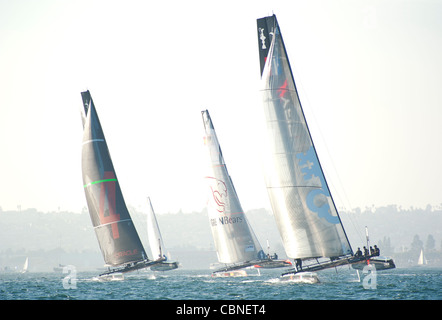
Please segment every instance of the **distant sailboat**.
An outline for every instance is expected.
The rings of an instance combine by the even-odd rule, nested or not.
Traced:
[[[232,181],[227,169],[209,112],[206,110],[202,112],[203,123],[205,130],[205,144],[208,149],[210,160],[210,173],[206,178],[209,188],[209,199],[208,212],[211,229],[216,249],[219,262],[226,266],[214,271],[214,275],[237,275],[234,271],[258,264],[261,268],[286,267],[292,264],[283,260],[273,260],[268,258],[265,254],[248,221],[246,216],[243,211]],[[241,270],[239,275],[244,275],[246,270]]]
[[[125,203],[102,129],[92,98],[89,91],[81,92],[85,114],[82,113],[83,127],[82,166],[84,189],[91,219],[105,262],[110,270],[101,275],[107,275],[118,273],[123,273],[152,266],[162,261],[163,259],[153,261],[148,259]]]
[[[418,265],[427,265],[428,262],[424,255],[423,249],[422,248],[418,259]]]
[[[153,258],[164,258],[164,261],[149,268],[154,271],[167,271],[179,268],[178,267],[178,262],[169,262],[168,260],[170,259],[165,252],[165,248],[164,244],[156,217],[150,198],[148,196],[148,201],[149,205],[147,221],[148,238]]]
[[[294,274],[301,271],[315,271],[365,260],[361,257],[355,257],[337,211],[320,164],[303,112],[279,26],[275,15],[257,20],[259,50],[263,105],[267,126],[268,148],[265,179],[272,208],[287,256],[295,260],[297,267],[289,270],[286,274]],[[310,263],[303,267],[302,262]]]
[[[30,258],[26,257],[21,273],[27,273],[28,271],[29,263],[29,259]]]

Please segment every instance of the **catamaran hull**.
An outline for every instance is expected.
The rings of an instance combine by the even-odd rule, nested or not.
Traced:
[[[212,273],[212,277],[243,277],[247,276],[247,272],[246,271],[241,269],[242,270],[234,270],[223,272],[216,272]]]
[[[165,262],[158,264],[151,267],[150,269],[153,271],[168,271],[173,270],[178,268],[178,263],[176,262]]]
[[[290,274],[282,276],[281,275],[280,281],[286,282],[301,283],[306,283],[310,284],[319,283],[320,281],[316,273],[308,272],[301,272],[294,274]]]
[[[369,265],[373,265],[377,271],[382,270],[392,269],[396,267],[394,262],[393,259],[385,257],[382,258],[378,257],[372,257],[367,260],[365,260],[352,264],[352,268],[358,270],[362,270]]]
[[[271,269],[276,268],[288,267],[292,266],[292,263],[288,260],[270,260],[266,261],[262,261],[254,265],[255,268]]]
[[[154,261],[150,260],[145,260],[136,262],[131,264],[127,264],[127,265],[115,268],[101,274],[100,273],[100,277],[103,276],[110,275],[118,273],[125,273],[134,271],[154,266],[161,263],[164,260],[160,259],[159,259]]]
[[[97,278],[96,278],[97,280],[102,282],[113,281],[123,281],[125,278],[123,273],[113,273],[111,274],[107,274],[101,275]]]

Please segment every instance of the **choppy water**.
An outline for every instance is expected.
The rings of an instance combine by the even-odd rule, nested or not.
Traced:
[[[442,300],[442,268],[400,268],[378,272],[368,283],[367,278],[373,274],[360,274],[360,282],[355,270],[344,267],[339,269],[325,270],[318,273],[321,282],[316,284],[304,284],[279,281],[280,270],[262,270],[259,276],[255,270],[248,270],[248,277],[224,278],[213,278],[209,270],[191,270],[181,269],[155,274],[150,271],[127,274],[123,281],[100,281],[96,278],[97,272],[44,273],[29,273],[25,274],[7,273],[0,274],[0,300],[128,300],[379,300]]]

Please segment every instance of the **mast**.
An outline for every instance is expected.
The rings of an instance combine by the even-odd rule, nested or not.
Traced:
[[[205,142],[210,158],[210,173],[206,178],[209,188],[209,196],[208,211],[211,229],[218,257],[219,262],[227,264],[238,264],[229,268],[231,270],[254,264],[250,262],[265,259],[265,254],[248,221],[244,213],[230,176],[227,170],[222,153],[209,112],[206,110],[202,112],[203,123],[205,130]]]
[[[107,145],[106,141],[90,92],[86,91],[81,93],[84,107],[84,112],[82,158],[83,185],[91,220],[106,264],[113,267],[126,266],[125,270],[117,270],[123,272],[144,267],[155,262],[148,260],[147,256],[125,203]]]
[[[287,255],[294,259],[306,259],[322,257],[335,258],[343,256],[352,255],[352,250],[332,197],[316,152],[300,101],[287,54],[278,23],[275,15],[257,20],[258,38],[263,104],[267,126],[268,140],[268,155],[266,171],[266,185],[271,204]]]

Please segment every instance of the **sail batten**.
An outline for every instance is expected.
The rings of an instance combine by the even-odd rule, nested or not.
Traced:
[[[297,91],[294,79],[277,20],[275,15],[257,20],[261,78],[262,86],[261,90],[267,130],[267,154],[265,176],[268,194],[277,225],[281,235],[287,256],[293,258],[336,257],[352,254],[351,247],[344,230],[329,189],[314,146]]]

